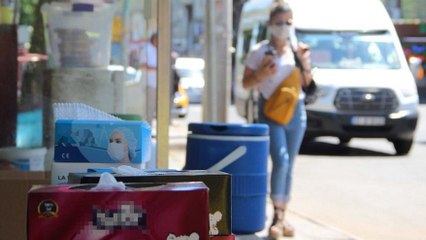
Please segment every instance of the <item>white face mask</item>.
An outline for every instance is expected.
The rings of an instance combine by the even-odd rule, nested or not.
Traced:
[[[282,39],[288,40],[290,36],[290,26],[286,25],[284,25],[280,26],[274,25],[270,27],[272,35],[277,38]]]
[[[107,152],[112,159],[116,161],[119,161],[126,157],[127,153],[127,151],[125,151],[125,147],[123,143],[109,143]]]

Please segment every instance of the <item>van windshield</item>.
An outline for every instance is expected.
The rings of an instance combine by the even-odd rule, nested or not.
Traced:
[[[395,47],[390,34],[386,31],[374,32],[329,32],[297,31],[298,40],[309,45],[311,49],[311,55],[312,67],[324,68],[343,69],[397,69],[401,67]]]

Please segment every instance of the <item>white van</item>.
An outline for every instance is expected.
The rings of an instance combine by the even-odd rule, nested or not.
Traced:
[[[418,108],[419,100],[416,85],[407,63],[399,40],[393,24],[381,0],[287,0],[293,9],[295,30],[292,42],[302,41],[311,47],[311,57],[314,77],[319,89],[319,97],[315,103],[307,106],[308,125],[304,140],[309,140],[319,136],[337,136],[341,143],[348,143],[351,138],[385,138],[392,142],[398,155],[404,155],[408,153],[412,145],[418,117]],[[268,36],[266,24],[269,14],[269,7],[272,1],[252,0],[247,2],[242,11],[236,50],[236,80],[234,88],[234,98],[238,113],[250,122],[257,121],[257,93],[254,89],[249,91],[242,88],[243,64],[246,52],[257,42]]]

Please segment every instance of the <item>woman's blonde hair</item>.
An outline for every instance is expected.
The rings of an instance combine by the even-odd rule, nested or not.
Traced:
[[[289,5],[289,4],[281,0],[278,0],[274,2],[271,7],[269,17],[269,21],[277,15],[280,14],[289,12],[293,12],[292,11]]]

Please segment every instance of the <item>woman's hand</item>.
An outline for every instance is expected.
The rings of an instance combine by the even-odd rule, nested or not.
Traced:
[[[310,56],[311,53],[308,45],[303,43],[299,43],[299,45],[297,49],[296,48],[296,53],[305,71],[309,71],[309,73],[311,69]]]
[[[261,62],[261,66],[260,67],[255,73],[260,82],[275,74],[277,71],[277,67],[271,55],[265,55]]]
[[[272,56],[268,55],[265,55],[261,62],[259,69],[255,70],[251,69],[247,67],[245,68],[243,78],[243,87],[247,89],[255,86],[277,72],[277,67],[274,61],[273,60]]]

